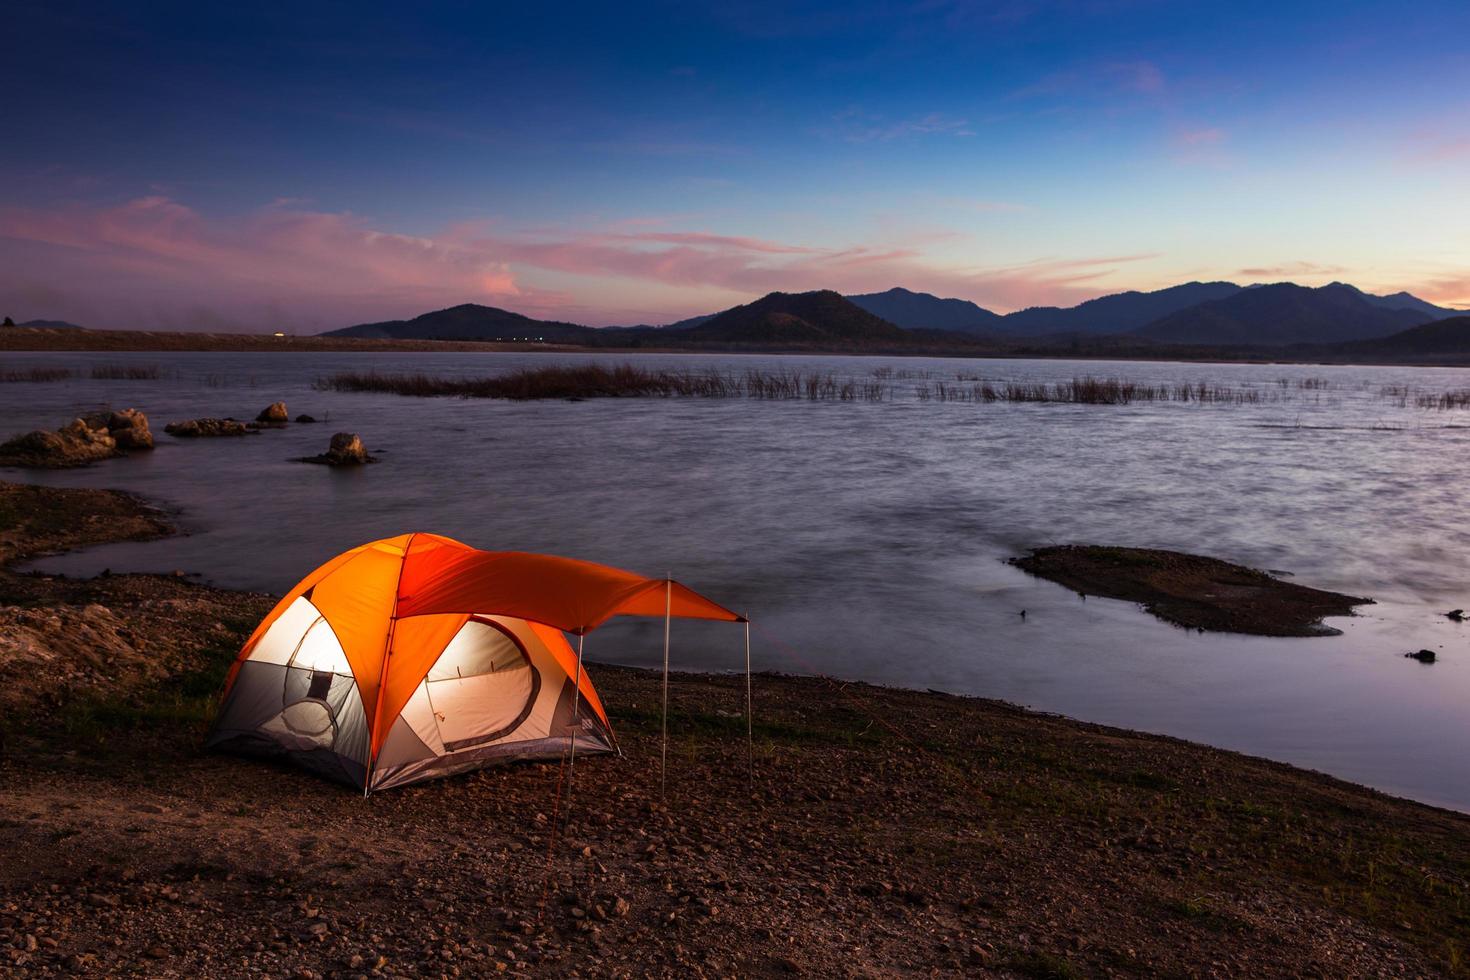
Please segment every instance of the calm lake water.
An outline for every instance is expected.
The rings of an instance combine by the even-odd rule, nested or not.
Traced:
[[[995,697],[1100,723],[1169,734],[1294,763],[1435,804],[1470,810],[1470,629],[1441,615],[1470,601],[1470,411],[1428,411],[1380,394],[1386,385],[1433,392],[1470,387],[1470,371],[1440,369],[798,357],[455,354],[10,354],[0,370],[59,365],[81,370],[70,382],[0,384],[5,429],[55,428],[84,410],[110,405],[145,409],[160,441],[157,451],[70,472],[6,471],[5,477],[53,485],[122,487],[178,510],[186,538],[112,546],[41,562],[48,571],[189,570],[226,586],[282,591],[325,558],[366,540],[413,530],[437,531],[487,549],[545,550],[674,577],[753,617],[756,667]],[[1377,598],[1333,638],[1283,639],[1201,635],[1164,625],[1127,603],[1079,597],[1004,564],[1030,546],[1068,541],[1177,548],[1288,573],[1301,583]],[[895,399],[879,403],[643,399],[520,403],[317,392],[312,381],[337,370],[413,371],[478,376],[556,359],[687,367],[813,369],[864,378],[892,368]],[[1171,383],[1204,381],[1261,391],[1261,404],[978,404],[918,400],[913,388],[961,374],[999,381],[1063,380],[1086,374]],[[204,415],[250,417],[275,399],[331,422],[232,440],[177,441],[161,433],[165,422]],[[739,630],[725,625],[674,623],[674,663],[685,669],[733,669],[743,661]],[[588,658],[647,665],[661,661],[661,624],[623,622],[588,638]],[[290,461],[322,450],[335,430],[357,431],[384,461],[350,473]],[[158,365],[158,381],[92,381],[94,364]],[[1402,657],[1423,646],[1441,655],[1432,667]]]

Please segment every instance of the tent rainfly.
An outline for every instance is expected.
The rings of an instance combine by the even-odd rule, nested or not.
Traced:
[[[486,552],[435,534],[416,533],[370,542],[335,557],[301,580],[256,628],[232,667],[209,746],[246,754],[286,757],[309,770],[370,792],[516,759],[559,757],[566,751],[605,752],[614,748],[612,730],[599,697],[582,669],[580,637],[618,614],[737,621],[745,619],[679,584],[584,561],[518,552]],[[579,636],[574,652],[564,633]]]

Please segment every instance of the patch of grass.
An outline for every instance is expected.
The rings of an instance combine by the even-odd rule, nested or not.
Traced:
[[[169,527],[163,517],[134,497],[121,491],[72,488],[48,488],[0,481],[0,531],[6,534],[8,547],[0,547],[0,560],[10,561],[43,551],[111,540],[138,540],[167,533]],[[94,516],[105,517],[105,523],[94,523],[87,519]]]
[[[644,369],[628,364],[610,366],[594,364],[565,366],[561,365],[515,371],[504,375],[469,379],[436,377],[423,374],[392,374],[344,372],[319,379],[314,386],[320,390],[386,393],[412,397],[456,397],[519,400],[573,399],[626,397],[747,398],[760,400],[879,401],[887,397],[889,386],[877,381],[857,381],[814,372],[790,371],[767,372],[751,370],[741,374],[714,371],[672,371]]]
[[[67,368],[43,367],[34,367],[26,370],[12,371],[0,373],[0,383],[42,383],[66,380],[74,376],[74,372]]]
[[[1104,405],[1126,405],[1138,402],[1253,404],[1285,399],[1280,393],[1267,393],[1255,388],[1238,388],[1204,384],[1151,385],[1123,379],[1084,376],[1057,382],[1000,382],[978,381],[968,384],[939,381],[916,386],[915,393],[920,401],[934,400],[967,402],[1054,403]]]
[[[935,372],[876,367],[864,378],[844,378],[830,373],[791,371],[654,370],[627,364],[551,365],[482,378],[451,378],[421,374],[384,374],[376,372],[344,372],[317,379],[315,386],[321,390],[388,393],[412,397],[464,397],[521,400],[632,397],[746,398],[761,400],[887,401],[906,393],[919,401],[990,403],[1052,403],[1094,405],[1127,405],[1138,403],[1237,405],[1292,403],[1320,404],[1321,393],[1335,387],[1327,378],[1279,379],[1274,383],[1236,386],[1210,382],[1146,383],[1123,378],[1085,375],[1057,382],[993,381],[972,373],[956,372],[953,381],[937,377]],[[1470,389],[1412,395],[1414,404],[1422,408],[1470,408]],[[1407,386],[1384,386],[1378,395],[1407,408],[1412,394]]]
[[[92,366],[90,373],[92,380],[156,380],[160,378],[161,374],[160,368],[156,365],[103,364]]]
[[[1457,389],[1436,394],[1432,393],[1424,393],[1416,396],[1415,403],[1417,407],[1424,409],[1450,410],[1470,408],[1470,389]]]
[[[65,703],[57,712],[61,731],[75,741],[104,745],[113,737],[138,732],[169,735],[203,731],[214,719],[227,675],[239,650],[238,642],[203,647],[188,670],[166,680],[155,688],[106,696],[91,695],[75,698]],[[226,623],[242,643],[249,632],[250,624]]]
[[[1118,782],[1128,786],[1160,792],[1173,792],[1180,789],[1179,783],[1163,774],[1141,769],[1135,769],[1125,773],[1103,772],[1102,777],[1108,780]]]

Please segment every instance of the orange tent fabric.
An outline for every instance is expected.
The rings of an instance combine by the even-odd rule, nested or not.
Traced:
[[[585,561],[527,553],[482,551],[438,534],[414,533],[379,540],[354,548],[323,564],[292,589],[260,624],[240,652],[226,689],[265,632],[296,599],[306,595],[330,624],[349,663],[370,724],[371,752],[375,758],[389,729],[445,647],[472,614],[515,617],[552,630],[584,634],[616,615],[672,616],[738,622],[745,618],[676,583]],[[605,723],[601,705],[584,674],[580,692]],[[564,666],[575,677],[575,660]]]

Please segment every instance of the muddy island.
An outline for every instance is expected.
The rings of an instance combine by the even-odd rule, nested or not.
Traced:
[[[1316,589],[1281,580],[1265,572],[1213,558],[1166,550],[1065,544],[1037,549],[1010,562],[1027,572],[1083,594],[1137,602],[1156,617],[1184,628],[1267,636],[1292,637],[1339,635],[1340,631],[1322,624],[1323,617],[1352,615],[1354,607],[1372,603],[1371,599]]]
[[[1406,976],[1463,975],[1470,900],[1470,817],[1410,802],[1312,772],[1186,742],[1038,714],[1000,702],[772,674],[756,675],[753,768],[748,768],[741,675],[673,674],[668,792],[659,794],[659,674],[593,663],[591,667],[624,753],[578,760],[573,774],[558,763],[515,764],[378,794],[369,799],[302,771],[201,751],[228,664],[273,597],[211,588],[178,575],[102,575],[88,580],[17,572],[12,563],[42,551],[169,534],[169,517],[128,494],[0,484],[0,854],[0,972],[21,975],[275,976],[869,976]]]

